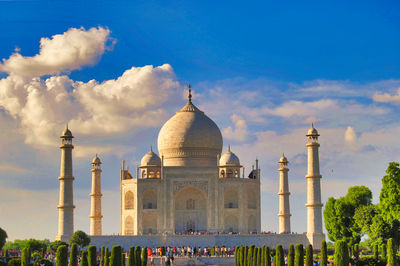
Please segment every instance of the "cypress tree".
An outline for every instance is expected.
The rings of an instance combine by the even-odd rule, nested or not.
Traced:
[[[129,251],[128,260],[128,266],[136,266],[135,255],[135,249],[134,247],[130,247]]]
[[[104,264],[106,264],[103,266],[109,266],[110,263],[109,250],[107,246],[105,249],[104,257],[105,256],[104,260]]]
[[[327,253],[327,245],[325,240],[322,240],[321,245],[321,255],[320,253],[321,261],[321,266],[327,266],[328,262]]]
[[[288,264],[286,265],[290,266],[294,266],[294,245],[292,244],[290,244],[288,250]]]
[[[304,266],[304,252],[303,245],[301,244],[296,244],[295,249],[295,266]]]
[[[144,247],[142,251],[142,262],[141,266],[147,266],[148,256],[147,247]]]
[[[91,246],[88,247],[88,265],[91,266],[97,266],[97,253],[96,246],[91,245]]]
[[[88,252],[86,251],[82,251],[81,253],[81,257],[80,266],[88,266],[88,257],[87,259]]]
[[[62,245],[58,247],[56,255],[56,262],[57,266],[67,266],[68,264],[68,260],[67,258],[68,254],[68,250],[67,246],[63,245]]]
[[[389,266],[393,266],[397,265],[396,254],[396,249],[392,238],[389,238],[387,242],[387,265]]]
[[[257,266],[262,265],[261,262],[261,248],[258,247],[257,250],[257,259],[256,264]]]
[[[374,257],[375,260],[379,260],[379,251],[378,246],[376,243],[373,247],[373,251]]]
[[[360,245],[356,244],[354,246],[353,254],[355,258],[356,261],[360,260],[359,259],[359,246]]]
[[[265,253],[266,251],[265,260],[265,266],[271,266],[271,253],[269,247],[266,247]]]
[[[112,247],[110,262],[109,266],[121,266],[121,246],[117,245]]]
[[[276,265],[277,266],[285,266],[284,251],[282,245],[277,245],[276,248],[276,252],[274,262],[275,260],[274,266]]]
[[[248,247],[246,246],[244,247],[243,248],[243,254],[241,260],[242,258],[242,266],[247,266],[247,251]]]
[[[73,243],[71,246],[69,261],[68,266],[77,266],[78,247],[77,244]]]
[[[104,253],[105,249],[103,245],[101,248],[100,266],[104,266]]]
[[[252,254],[253,261],[252,259],[253,263],[252,265],[254,266],[258,266],[256,265],[257,261],[257,251],[258,249],[255,245],[253,249],[253,256]]]
[[[141,266],[141,250],[140,246],[136,246],[135,251],[135,262],[136,266]]]
[[[125,255],[122,251],[121,253],[121,264],[122,266],[126,266]]]
[[[29,264],[29,260],[30,262],[28,255],[29,257],[29,252],[28,248],[24,248],[23,250],[22,248],[21,261],[21,266],[28,266]]]
[[[387,248],[385,243],[383,243],[381,247],[381,260],[386,261],[387,259]]]
[[[265,262],[265,246],[264,244],[261,248],[261,259],[260,263],[262,263],[259,265],[264,266]]]
[[[251,245],[248,250],[247,255],[247,266],[252,266],[253,264],[253,253],[254,245]]]
[[[234,256],[235,266],[239,266],[238,260],[239,262],[238,258],[239,254],[238,250],[238,246],[236,246],[235,249]]]
[[[311,244],[308,244],[306,250],[306,266],[313,266],[313,248]]]
[[[348,266],[350,261],[349,257],[349,253],[347,244],[344,240],[340,240],[335,242],[335,249],[334,260],[335,266]]]

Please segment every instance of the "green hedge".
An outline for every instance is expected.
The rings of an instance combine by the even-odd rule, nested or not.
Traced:
[[[58,247],[56,255],[56,262],[57,266],[67,266],[68,264],[68,257],[67,259],[68,253],[68,247],[63,245]]]
[[[69,260],[68,266],[77,266],[78,247],[77,244],[73,243],[71,246],[71,248]]]

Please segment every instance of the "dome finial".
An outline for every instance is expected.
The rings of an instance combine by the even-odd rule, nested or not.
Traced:
[[[314,125],[312,121],[312,128],[314,128]]]
[[[228,145],[228,152],[231,152],[230,145]]]
[[[153,152],[152,148],[152,144],[150,147],[150,151]]]
[[[192,96],[191,91],[191,86],[192,85],[188,84],[189,91],[188,96],[188,102],[191,103]]]

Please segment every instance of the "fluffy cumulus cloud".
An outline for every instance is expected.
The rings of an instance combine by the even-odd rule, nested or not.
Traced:
[[[350,126],[348,126],[345,132],[344,137],[345,142],[350,145],[353,146],[356,144],[357,138],[354,128]]]
[[[229,126],[222,131],[223,135],[225,138],[234,140],[238,141],[242,141],[246,140],[248,133],[248,129],[246,121],[240,116],[235,114],[234,113],[231,117],[232,122],[234,126],[235,127]]]
[[[26,143],[40,147],[55,145],[58,135],[67,122],[75,134],[95,136],[109,136],[113,134],[125,134],[136,128],[142,128],[158,126],[165,118],[165,109],[172,102],[181,97],[178,91],[179,84],[171,66],[167,64],[156,67],[151,66],[133,67],[127,70],[118,78],[101,82],[94,80],[87,82],[74,81],[68,76],[60,73],[80,68],[86,65],[94,63],[104,52],[110,39],[108,29],[100,28],[82,29],[70,29],[63,34],[54,36],[50,38],[42,38],[41,43],[40,53],[32,57],[23,57],[18,52],[14,54],[0,65],[0,70],[10,74],[6,77],[0,80],[0,106],[20,124],[20,130],[24,134]],[[41,75],[51,75],[43,80]]]
[[[30,77],[57,74],[63,71],[67,71],[79,69],[83,66],[95,63],[103,54],[106,49],[111,47],[106,44],[112,45],[113,41],[110,37],[110,31],[102,27],[87,29],[81,28],[72,28],[62,34],[55,35],[50,38],[41,38],[40,43],[40,53],[32,57],[22,56],[18,51],[11,55],[8,59],[4,59],[0,66],[0,71],[21,76]]]
[[[400,105],[400,88],[398,88],[396,94],[392,94],[385,92],[384,93],[380,92],[376,92],[373,96],[373,100],[377,102],[385,103],[389,103],[397,105]]]

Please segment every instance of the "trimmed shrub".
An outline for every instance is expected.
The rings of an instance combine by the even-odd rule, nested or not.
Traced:
[[[97,251],[96,246],[92,245],[88,247],[88,265],[91,266],[97,266]]]
[[[290,244],[288,250],[288,264],[286,265],[290,266],[294,266],[294,245],[292,244]]]
[[[57,266],[67,266],[68,264],[68,247],[63,245],[58,247],[56,255],[56,262]]]
[[[134,247],[130,247],[129,251],[128,260],[128,266],[136,266],[135,255],[135,249]]]
[[[308,244],[306,250],[306,266],[313,266],[313,248],[311,244]]]
[[[235,247],[234,258],[235,266],[239,266],[239,262],[238,264],[239,259],[238,256],[239,258],[238,246]]]
[[[21,259],[19,258],[15,258],[11,259],[10,261],[8,261],[7,265],[10,266],[21,266]]]
[[[243,266],[247,266],[247,259],[248,249],[249,247],[247,246],[243,248],[245,249],[244,250],[242,260],[242,264]]]
[[[147,247],[144,247],[142,251],[142,255],[141,260],[142,264],[140,265],[144,266],[147,266],[148,256],[148,254]]]
[[[36,260],[33,264],[33,266],[54,266],[54,264],[50,261],[46,259],[42,259],[44,258]]]
[[[74,243],[74,244],[71,245],[71,249],[70,254],[68,266],[77,266],[78,262],[77,264],[78,249],[78,245]]]
[[[396,249],[394,245],[393,240],[391,237],[387,242],[387,265],[389,266],[393,266],[397,265],[396,254]]]
[[[334,260],[335,266],[348,266],[350,261],[349,257],[349,253],[347,244],[344,240],[340,240],[335,242],[335,251]]]
[[[141,266],[141,250],[140,246],[136,246],[135,251],[135,258],[136,266]]]
[[[276,251],[275,258],[277,258],[273,261],[275,261],[274,266],[285,266],[285,258],[284,251],[282,245],[277,245],[276,247]]]
[[[321,243],[321,255],[320,253],[321,259],[321,266],[327,266],[328,262],[327,247],[326,241],[324,239]]]
[[[360,253],[359,249],[359,245],[357,244],[355,244],[353,250],[353,255],[356,262],[357,260],[358,262]]]
[[[373,247],[373,251],[374,259],[378,261],[379,259],[379,248],[377,244],[376,243]]]
[[[210,254],[211,256],[215,256],[215,247],[213,247],[215,246],[211,247]]]
[[[121,253],[121,266],[126,266],[125,254],[122,252]]]
[[[304,249],[302,244],[297,244],[295,247],[295,266],[304,266]]]
[[[112,266],[121,266],[121,246],[117,245],[112,247],[110,263],[109,265]]]
[[[88,252],[86,251],[82,251],[81,254],[80,266],[88,266],[88,256],[87,258]]]

